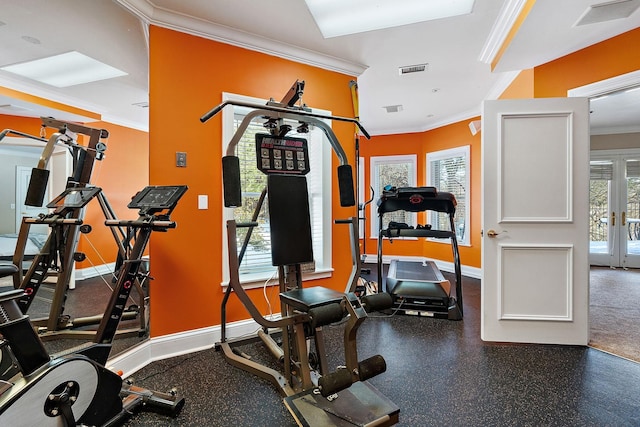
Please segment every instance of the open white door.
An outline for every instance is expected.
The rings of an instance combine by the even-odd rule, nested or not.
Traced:
[[[589,262],[588,208],[589,204],[589,104],[587,98],[542,98],[510,100],[486,101],[483,106],[482,140],[483,176],[481,335],[484,341],[587,345],[589,334],[588,316]]]

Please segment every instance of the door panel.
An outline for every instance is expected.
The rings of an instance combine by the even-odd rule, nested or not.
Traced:
[[[589,145],[588,100],[583,98],[546,98],[541,99],[486,101],[483,106],[483,258],[481,335],[483,340],[496,341],[587,345],[588,339],[588,224],[586,212],[589,200]]]

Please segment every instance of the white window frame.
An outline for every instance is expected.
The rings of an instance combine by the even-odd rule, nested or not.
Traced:
[[[434,183],[432,175],[433,167],[431,163],[457,157],[463,157],[465,164],[465,177],[464,188],[465,198],[464,233],[462,237],[457,233],[458,245],[469,246],[470,244],[471,227],[470,224],[470,166],[470,145],[464,146],[427,153],[426,158],[426,168],[427,186],[434,186],[439,190],[437,183]],[[437,222],[433,219],[438,212],[428,211],[428,222],[431,224]],[[448,243],[449,239],[428,238],[428,240],[436,242]],[[458,210],[455,215],[458,216]]]
[[[379,231],[378,202],[380,198],[380,185],[378,171],[379,166],[385,165],[409,163],[409,167],[408,186],[417,186],[417,180],[416,172],[417,168],[417,157],[414,153],[409,155],[379,156],[372,156],[370,159],[370,182],[375,192],[374,198],[370,206],[370,213],[371,223],[369,227],[371,238],[378,238]],[[410,213],[411,222],[409,225],[415,226],[417,222],[417,217],[416,213]]]
[[[314,244],[315,272],[303,272],[303,279],[310,280],[330,277],[332,270],[332,228],[331,195],[332,179],[331,162],[332,150],[322,130],[312,127],[313,141],[320,137],[322,142],[319,148],[320,155],[315,155],[320,158],[311,160],[318,160],[322,171],[319,175],[321,191],[321,212],[316,217],[322,231],[321,241]],[[222,250],[223,258],[222,262],[223,278],[222,287],[228,286],[230,278],[228,256],[226,221],[234,219],[234,209],[225,207],[222,203]],[[244,289],[258,288],[267,285],[277,285],[277,267],[270,272],[240,275],[240,281]],[[234,116],[243,107],[227,106],[222,110],[222,154],[226,155],[227,147],[234,134]],[[222,96],[223,102],[230,101],[249,103],[258,105],[266,104],[267,100],[224,92]],[[312,108],[312,112],[322,115],[331,116],[331,111]],[[314,194],[310,190],[310,206],[312,210]],[[312,227],[314,227],[313,218],[314,214],[312,211]],[[249,109],[244,108],[248,113]]]

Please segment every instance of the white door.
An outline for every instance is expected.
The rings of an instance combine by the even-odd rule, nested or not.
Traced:
[[[589,106],[587,98],[542,98],[536,99],[486,101],[483,106],[482,162],[483,180],[481,327],[482,339],[488,341],[566,344],[586,345],[588,341],[589,244],[587,211],[589,204]]]
[[[49,202],[49,197],[45,197],[44,203],[45,207],[34,207],[25,205],[25,200],[31,176],[32,167],[16,166],[16,232],[19,231],[23,217],[36,217],[40,214],[46,214],[50,211],[46,208],[46,204]],[[32,224],[30,227],[30,233],[40,233],[44,234],[48,233],[49,226],[42,224]],[[48,187],[46,191],[50,191]]]
[[[640,150],[632,150],[602,150],[593,152],[591,156],[590,179],[590,208],[589,212],[590,260],[591,265],[631,268],[640,268]]]

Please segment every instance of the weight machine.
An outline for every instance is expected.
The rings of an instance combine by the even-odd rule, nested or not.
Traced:
[[[305,83],[296,81],[283,100],[262,105],[240,102],[223,102],[201,117],[204,123],[228,105],[242,106],[250,109],[231,140],[223,160],[224,202],[226,207],[239,207],[242,203],[239,160],[235,153],[236,146],[252,120],[262,118],[269,133],[256,134],[257,168],[267,176],[267,188],[262,194],[251,223],[227,222],[230,280],[221,307],[221,342],[216,345],[230,364],[264,378],[276,386],[284,397],[284,402],[300,426],[391,425],[398,423],[399,408],[365,380],[386,371],[386,362],[379,354],[359,362],[356,342],[357,330],[370,311],[388,308],[391,302],[387,294],[360,298],[354,293],[360,271],[357,217],[335,222],[349,224],[353,267],[344,293],[318,286],[303,287],[302,265],[313,261],[308,193],[305,175],[309,172],[309,155],[306,139],[286,135],[293,127],[286,121],[297,123],[299,131],[315,126],[323,131],[340,162],[337,170],[341,206],[355,206],[351,165],[333,131],[322,119],[352,122],[368,137],[366,132],[355,119],[314,114],[304,105],[295,105],[302,95]],[[272,264],[277,267],[281,309],[280,318],[274,319],[263,316],[242,287],[239,276],[239,267],[264,199],[266,194],[268,198]],[[281,365],[280,370],[249,360],[237,347],[248,340],[228,340],[226,329],[226,305],[232,292],[238,297],[251,316],[262,328],[257,334]],[[322,327],[340,321],[347,317],[344,332],[345,366],[329,373]],[[238,228],[249,228],[238,256],[237,233]],[[275,337],[280,337],[282,345],[278,344]]]
[[[60,356],[51,358],[26,315],[22,313],[18,303],[24,292],[20,289],[0,294],[0,331],[21,371],[9,381],[0,380],[0,425],[13,427],[110,426],[119,425],[136,411],[147,410],[174,417],[179,414],[185,402],[175,391],[163,393],[136,387],[105,367],[117,329],[125,308],[124,302],[128,299],[134,283],[139,277],[143,254],[153,231],[165,232],[177,226],[169,216],[186,190],[187,186],[148,186],[134,197],[128,207],[139,210],[139,217],[135,220],[106,220],[105,226],[126,228],[129,234],[136,234],[135,244],[122,262],[122,269],[106,311],[101,320],[94,342],[77,347]],[[19,268],[11,264],[0,265],[0,277],[15,274]]]

